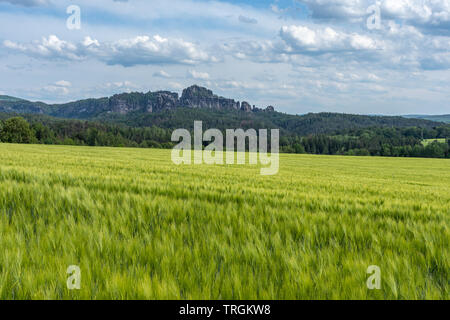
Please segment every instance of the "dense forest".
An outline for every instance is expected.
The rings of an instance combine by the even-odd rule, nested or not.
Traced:
[[[326,114],[324,120],[319,120],[319,115],[311,115],[307,120],[313,126],[289,130],[285,128],[281,130],[280,149],[283,153],[300,153],[335,155],[410,157],[450,158],[450,125],[443,124],[433,127],[426,127],[364,126],[356,128],[342,122],[337,122],[330,128],[316,127],[314,123],[328,123]],[[21,116],[4,114],[0,114],[0,141],[8,143],[23,143],[123,147],[158,148],[171,148],[176,144],[171,141],[171,133],[181,119],[173,120],[173,129],[163,122],[163,126],[134,127],[121,123],[78,120],[67,120],[38,115],[25,115]],[[216,126],[221,129],[234,120],[225,120],[220,124],[220,118],[215,118],[212,124],[206,118],[205,127],[210,128]],[[336,126],[345,127],[342,129],[336,128]],[[260,123],[261,129],[265,123]],[[306,131],[310,133],[301,134]]]

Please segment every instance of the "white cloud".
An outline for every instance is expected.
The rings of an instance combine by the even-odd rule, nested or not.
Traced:
[[[65,87],[56,86],[52,85],[48,85],[50,86],[46,86],[42,89],[46,92],[52,94],[62,95],[66,95],[69,93],[69,89]]]
[[[14,5],[18,5],[30,7],[35,6],[41,6],[50,4],[50,1],[48,0],[0,0],[0,2],[6,2]]]
[[[34,41],[30,43],[25,44],[19,43],[9,40],[3,41],[3,47],[11,51],[19,52],[37,58],[61,59],[70,60],[79,60],[82,58],[79,51],[77,46],[69,42],[61,40],[55,35],[51,35],[48,37],[43,37],[41,41]]]
[[[367,79],[370,81],[378,82],[383,80],[378,76],[372,73],[370,73],[369,75],[368,73]]]
[[[171,78],[171,75],[164,71],[165,70],[161,70],[156,72],[152,75],[155,77],[166,78]]]
[[[208,73],[204,72],[200,72],[193,70],[189,70],[188,72],[188,76],[194,79],[202,80],[206,80],[210,79],[210,75]]]
[[[64,80],[61,80],[46,86],[42,88],[43,91],[48,94],[54,94],[52,95],[62,96],[66,95],[70,93],[70,89],[68,88],[72,87],[72,83],[68,81]]]
[[[389,21],[387,24],[386,29],[388,36],[393,37],[403,38],[403,39],[407,37],[409,39],[413,38],[417,38],[422,39],[424,36],[418,29],[413,26],[403,25],[397,24],[397,23],[393,21]]]
[[[85,47],[96,46],[94,47],[99,47],[100,45],[99,41],[95,39],[93,39],[89,36],[87,36],[82,43]]]
[[[116,64],[126,66],[158,64],[196,64],[202,62],[209,62],[213,60],[206,52],[199,48],[195,44],[179,39],[170,39],[155,35],[154,37],[144,36],[138,36],[134,38],[121,40],[110,43],[107,43],[102,46],[103,53],[102,60],[109,64]]]
[[[289,62],[289,56],[282,51],[286,49],[284,44],[279,41],[265,40],[243,40],[245,41],[240,40],[225,42],[219,46],[219,50],[225,54],[231,56],[236,59],[244,61],[251,61],[257,63],[268,63]]]
[[[169,89],[175,90],[179,90],[184,88],[183,84],[176,82],[169,82],[168,85]]]
[[[158,35],[152,37],[146,36],[137,36],[137,37],[102,43],[87,36],[81,43],[75,44],[67,41],[61,40],[55,35],[51,35],[47,38],[45,37],[40,41],[35,41],[25,44],[7,40],[3,41],[3,47],[10,51],[22,53],[37,58],[76,60],[82,60],[88,58],[96,58],[110,65],[121,65],[127,67],[138,65],[165,64],[188,64],[192,65],[204,62],[214,62],[218,60],[215,57],[211,56],[194,44],[180,39],[172,39],[164,38]]]
[[[129,92],[140,90],[144,89],[140,86],[130,81],[126,80],[124,81],[108,82],[102,85],[99,89],[107,93],[128,92]]]
[[[375,40],[367,36],[354,33],[352,34],[348,34],[343,32],[337,31],[330,27],[313,29],[309,27],[292,25],[293,26],[283,26],[280,32],[280,36],[287,46],[286,51],[290,53],[305,53],[309,52],[316,53],[321,53],[337,51],[371,50],[382,49],[382,43]]]
[[[446,26],[450,23],[450,1],[446,0],[381,0],[377,1],[369,0],[298,0],[307,5],[312,12],[312,17],[319,20],[324,20],[337,19],[356,22],[363,22],[368,16],[367,9],[376,3],[380,5],[382,20],[402,20],[410,25],[415,25],[424,27],[435,28]]]
[[[266,88],[266,86],[262,83],[257,82],[253,81],[254,82],[232,81],[225,81],[218,87],[225,88],[245,89],[248,90],[248,89],[253,90],[261,90]]]
[[[65,80],[61,80],[56,82],[55,83],[56,86],[65,87],[70,87],[72,86],[71,82]]]

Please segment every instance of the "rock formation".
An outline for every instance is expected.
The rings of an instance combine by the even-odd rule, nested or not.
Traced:
[[[252,107],[248,102],[244,101],[245,102],[242,102],[241,106],[241,110],[248,112],[251,112],[252,111]]]
[[[238,110],[240,107],[240,103],[232,99],[229,99],[215,95],[211,90],[195,85],[185,89],[184,88],[181,98],[179,102],[179,106],[184,107],[196,108],[219,109],[234,109]]]
[[[228,99],[215,94],[209,89],[195,85],[183,90],[181,97],[176,93],[165,91],[161,91],[144,93],[136,92],[117,94],[111,97],[81,100],[59,105],[47,105],[44,103],[27,101],[7,96],[0,96],[0,112],[14,112],[40,114],[49,114],[55,116],[82,119],[96,117],[103,114],[108,114],[115,113],[125,115],[132,113],[153,113],[165,110],[182,107],[193,108],[202,108],[218,110],[241,110],[247,112],[259,112],[264,110],[251,105],[245,101],[241,103],[232,99]],[[274,111],[274,107],[270,106],[264,111]]]

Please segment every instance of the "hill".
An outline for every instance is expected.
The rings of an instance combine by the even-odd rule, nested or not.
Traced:
[[[0,95],[0,112],[5,113],[11,113],[34,114],[50,114],[52,110],[52,107],[42,102],[33,102],[18,98],[4,95]]]
[[[9,96],[5,95],[0,95],[0,101],[4,101],[13,102],[23,101],[22,99]]]
[[[292,135],[325,134],[348,129],[374,127],[395,127],[399,128],[412,127],[432,128],[443,124],[438,122],[421,119],[398,117],[354,115],[331,113],[310,114],[299,116],[277,112],[273,106],[259,108],[245,101],[241,102],[219,96],[208,89],[194,85],[183,90],[181,97],[177,93],[162,91],[142,93],[136,92],[119,94],[109,97],[81,100],[68,103],[51,105],[40,102],[31,102],[26,100],[5,96],[0,101],[0,113],[33,114],[46,115],[58,118],[90,120],[101,122],[125,124],[134,127],[145,127],[156,126],[167,129],[182,128],[192,128],[195,120],[203,120],[205,128],[217,128],[221,129],[232,128],[279,128],[286,134]]]
[[[113,123],[119,123],[136,127],[156,126],[169,129],[180,128],[192,129],[195,120],[202,120],[205,128],[216,128],[223,130],[230,128],[256,129],[263,128],[271,129],[278,128],[285,134],[303,136],[311,134],[327,134],[348,129],[376,127],[393,127],[400,128],[415,127],[432,128],[442,125],[442,123],[418,119],[407,119],[402,117],[372,116],[332,113],[323,113],[300,115],[293,115],[272,111],[243,112],[242,110],[231,110],[195,109],[180,107],[180,108],[148,114],[136,113],[131,113],[127,115],[108,114],[95,119]]]
[[[433,121],[448,123],[450,123],[450,114],[446,114],[448,115],[406,115],[404,116],[405,118],[422,119]]]

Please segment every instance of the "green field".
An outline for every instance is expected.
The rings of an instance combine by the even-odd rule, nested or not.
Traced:
[[[437,159],[387,158],[290,155],[280,155],[280,173],[275,176],[260,176],[258,166],[175,166],[170,159],[170,150],[73,147],[0,144],[0,299],[305,299],[449,299],[449,273],[450,161]],[[368,290],[366,270],[371,264],[381,267],[382,290]],[[82,273],[81,290],[67,290],[68,265],[79,265]]]
[[[446,143],[446,139],[424,139],[422,142],[423,145],[426,146],[434,142],[445,143]]]

